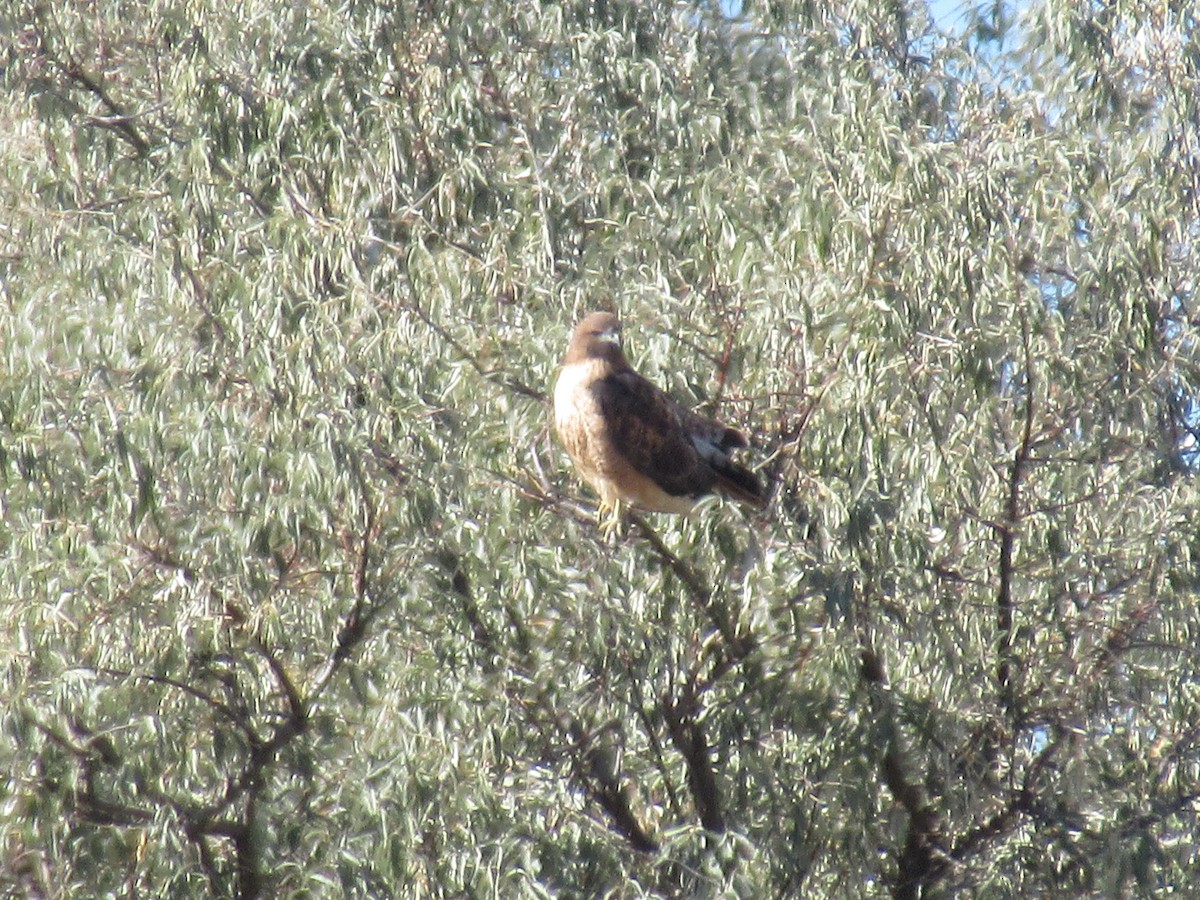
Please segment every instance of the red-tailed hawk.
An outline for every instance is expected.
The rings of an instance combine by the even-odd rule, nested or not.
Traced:
[[[581,475],[598,493],[604,506],[616,510],[622,502],[649,511],[688,513],[701,495],[718,491],[759,506],[764,502],[763,489],[754,474],[731,459],[732,450],[749,446],[744,434],[686,409],[631,368],[621,349],[619,319],[610,313],[598,312],[587,315],[574,329],[555,388],[554,399],[556,428],[561,440]]]

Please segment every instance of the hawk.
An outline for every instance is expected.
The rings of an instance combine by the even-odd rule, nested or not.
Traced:
[[[629,366],[621,348],[619,319],[609,312],[595,312],[585,316],[573,332],[554,391],[555,425],[560,439],[583,478],[597,491],[604,506],[617,511],[621,502],[644,510],[686,514],[704,494],[720,492],[754,505],[764,504],[764,491],[756,475],[732,459],[732,451],[749,446],[744,434],[684,408]]]

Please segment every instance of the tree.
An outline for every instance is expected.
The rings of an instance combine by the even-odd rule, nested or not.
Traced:
[[[934,31],[922,4],[399,3],[326,6],[155,1],[58,8],[21,0],[5,16],[2,267],[0,469],[6,545],[2,573],[4,888],[46,896],[534,895],[950,896],[1111,895],[1184,888],[1197,866],[1197,442],[1198,31],[1192,5],[1046,4],[1022,15],[990,2],[962,40]],[[573,319],[596,306],[620,309],[636,364],[679,397],[749,428],[773,501],[762,516],[715,502],[688,520],[636,515],[615,543],[599,535],[592,503],[550,437],[546,393]]]

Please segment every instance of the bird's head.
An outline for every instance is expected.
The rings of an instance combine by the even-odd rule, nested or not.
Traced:
[[[573,333],[565,362],[569,363],[598,358],[621,363],[625,362],[621,344],[621,325],[619,320],[614,314],[607,312],[593,312],[584,317],[576,327]]]

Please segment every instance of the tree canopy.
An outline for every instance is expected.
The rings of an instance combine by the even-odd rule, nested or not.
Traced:
[[[0,292],[0,456],[1,890],[40,896],[1098,896],[1183,891],[1200,872],[1199,352],[1200,24],[1192,2],[981,3],[955,36],[936,29],[923,2],[347,2],[336,4],[146,0],[64,5],[18,0],[0,11]],[[599,308],[620,312],[634,365],[680,400],[746,429],[771,501],[761,514],[713,500],[689,518],[637,514],[611,539],[551,434],[548,394],[573,321]]]

